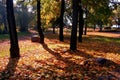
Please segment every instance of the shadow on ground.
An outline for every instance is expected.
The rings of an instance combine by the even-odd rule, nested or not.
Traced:
[[[1,72],[0,79],[2,80],[6,80],[13,76],[14,76],[14,72],[16,71],[17,64],[19,60],[19,58],[10,59],[12,58],[10,58],[8,63],[5,69],[3,69],[5,70]]]

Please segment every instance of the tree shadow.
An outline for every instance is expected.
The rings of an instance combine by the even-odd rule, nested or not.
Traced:
[[[19,60],[19,58],[12,58],[14,59],[10,58],[9,57],[9,61],[5,69],[4,70],[3,72],[2,70],[2,74],[0,79],[5,80],[5,79],[9,79],[10,77],[14,76],[14,73],[16,69],[17,64]]]
[[[93,57],[93,56],[81,51],[78,51],[74,52],[68,51],[69,53],[79,56],[84,57],[88,60],[85,61],[85,64],[81,65],[76,63],[76,62],[73,61],[68,59],[61,56],[60,53],[55,52],[48,47],[47,44],[44,44],[42,45],[44,49],[48,51],[48,52],[56,57],[56,59],[62,61],[66,64],[67,64],[67,67],[63,68],[63,70],[69,73],[70,73],[74,72],[78,70],[78,73],[80,70],[80,74],[84,75],[85,73],[85,72],[89,72],[87,73],[86,73],[92,80],[92,78],[97,76],[94,76],[97,74],[93,75],[91,75],[95,73],[92,73],[92,70],[95,71],[97,71],[96,67],[97,68],[98,67],[98,72],[100,67],[103,68],[103,72],[104,70],[103,66],[104,68],[105,66],[108,70],[113,69],[111,71],[116,72],[114,73],[119,73],[120,75],[119,68],[120,70],[120,65],[110,60],[105,59],[107,60],[101,64],[98,59],[98,61],[97,62],[97,58]],[[118,79],[120,78],[115,75],[110,73],[109,74],[109,70],[107,73],[113,77],[111,78],[116,77],[114,78]],[[104,76],[105,72],[102,76],[96,77],[100,78],[103,76]],[[108,79],[110,77],[107,76],[104,78]],[[115,68],[112,68],[110,67],[115,66]],[[54,65],[55,68],[57,65]],[[100,72],[102,73],[102,69]]]
[[[54,56],[55,56],[56,59],[62,61],[67,64],[67,66],[71,67],[69,66],[74,65],[75,66],[76,65],[77,66],[82,66],[80,65],[79,65],[74,62],[70,60],[67,59],[69,58],[65,58],[60,55],[60,53],[55,52],[50,49],[47,45],[48,44],[44,44],[42,45],[44,49]],[[69,68],[64,69],[67,70]],[[81,68],[82,68],[83,67],[81,67]]]

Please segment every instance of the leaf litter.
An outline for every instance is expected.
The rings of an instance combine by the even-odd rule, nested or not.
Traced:
[[[67,39],[65,42],[60,42],[56,39],[51,39],[45,38],[45,45],[42,45],[38,43],[33,43],[28,39],[24,41],[25,40],[20,40],[19,42],[20,48],[22,48],[21,52],[21,56],[18,60],[18,58],[14,59],[9,59],[9,56],[1,57],[0,60],[0,80],[4,79],[7,80],[119,80],[120,78],[120,55],[116,53],[115,53],[117,49],[114,49],[113,53],[111,50],[107,49],[107,54],[104,48],[109,47],[105,45],[100,45],[104,43],[96,42],[98,43],[94,42],[88,43],[87,41],[83,41],[83,43],[82,44],[78,44],[78,50],[76,51],[70,51],[69,49],[69,45],[65,43],[69,43]],[[105,63],[101,64],[96,61],[97,58],[103,58],[107,60]],[[4,45],[0,42],[2,48],[2,50]],[[4,44],[9,46],[9,44],[8,43]],[[114,45],[113,43],[114,48],[116,48]]]

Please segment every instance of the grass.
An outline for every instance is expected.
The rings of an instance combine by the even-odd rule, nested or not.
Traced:
[[[8,39],[9,37],[9,35],[7,34],[0,34],[0,40]]]
[[[108,42],[120,43],[120,38],[113,38],[100,36],[95,36],[91,35],[93,36],[85,36],[83,37],[87,40],[93,41],[97,41]]]
[[[9,39],[9,34],[0,34],[0,40]],[[18,33],[18,37],[25,36],[31,34],[28,32],[18,32],[17,35]]]

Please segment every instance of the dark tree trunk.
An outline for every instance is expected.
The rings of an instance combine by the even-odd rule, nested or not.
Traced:
[[[83,29],[84,23],[83,14],[83,10],[81,4],[80,6],[81,2],[80,0],[79,5],[79,34],[78,41],[81,42],[82,42]]]
[[[55,34],[55,26],[53,24],[53,34]]]
[[[59,39],[60,41],[64,41],[63,30],[64,22],[63,24],[63,19],[65,6],[65,1],[63,0],[61,2],[61,9],[60,20],[60,24],[59,35]]]
[[[84,23],[85,26],[84,35],[88,34],[87,33],[87,18],[88,14],[87,5],[85,8],[86,19],[85,17],[85,25]]]
[[[77,30],[78,16],[78,4],[79,0],[72,0],[73,6],[73,16],[72,17],[73,21],[71,35],[70,46],[70,50],[74,50],[72,51],[77,50]]]
[[[6,4],[7,6],[7,17],[9,29],[10,37],[10,45],[11,43],[10,50],[10,57],[13,58],[20,57],[19,50],[18,41],[16,29],[15,19],[14,15],[13,4],[13,0],[7,0]]]
[[[22,19],[20,21],[20,32],[26,32],[25,26],[24,25]]]
[[[44,36],[41,26],[41,14],[40,13],[41,9],[40,6],[41,8],[40,1],[41,0],[37,0],[37,27],[40,38],[40,43],[43,44],[44,44]]]
[[[120,27],[120,18],[118,18],[118,24]]]
[[[94,32],[96,28],[96,27],[95,23],[94,26]]]
[[[85,20],[85,28],[84,35],[88,34],[87,33],[87,22]]]
[[[99,21],[99,24],[98,22],[100,29],[99,31],[101,32],[103,27],[103,25],[102,21]]]

